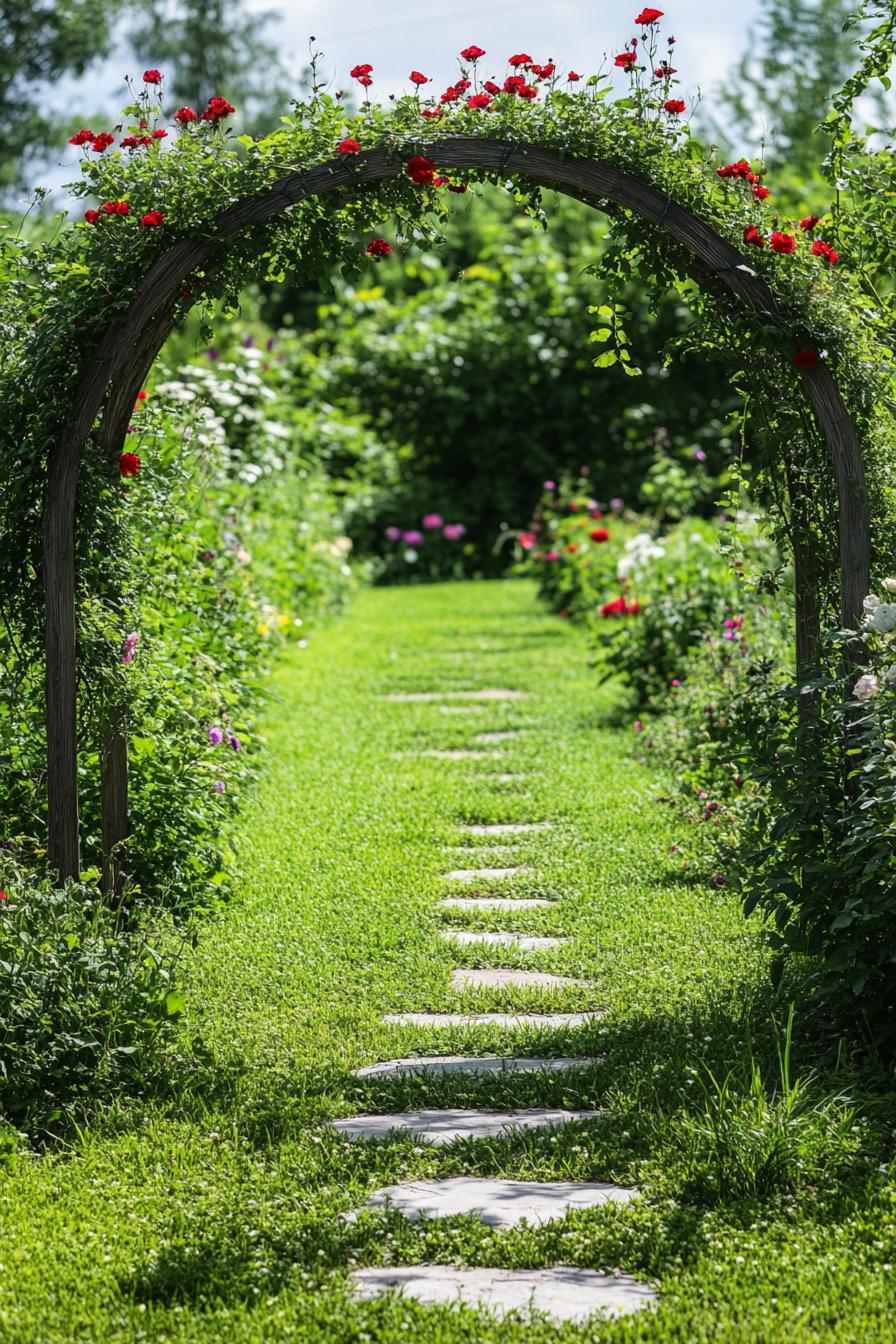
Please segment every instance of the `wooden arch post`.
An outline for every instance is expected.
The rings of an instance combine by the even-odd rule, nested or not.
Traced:
[[[480,137],[454,136],[427,143],[369,151],[348,164],[343,156],[307,171],[287,174],[266,191],[226,208],[203,237],[178,241],[149,270],[123,318],[108,331],[80,377],[70,424],[51,454],[44,517],[44,569],[46,589],[46,669],[48,849],[51,864],[63,881],[79,873],[79,821],[77,775],[77,693],[74,543],[79,459],[99,421],[101,451],[113,458],[121,451],[134,398],[183,306],[182,287],[194,271],[212,268],[228,241],[246,229],[272,221],[303,200],[338,190],[355,190],[402,174],[409,154],[425,152],[445,168],[482,170],[523,177],[601,209],[613,204],[663,228],[751,309],[772,326],[785,317],[769,285],[753,272],[746,258],[706,221],[639,178],[600,161],[570,157],[533,144],[513,144]],[[822,363],[799,374],[829,451],[838,492],[841,572],[841,616],[845,627],[856,627],[869,586],[870,528],[864,469],[856,426],[827,367]],[[104,848],[107,854],[127,836],[126,749],[122,740],[107,744],[106,775],[112,781],[104,801]],[[798,654],[817,633],[798,620]],[[796,594],[802,611],[813,610],[809,595]]]

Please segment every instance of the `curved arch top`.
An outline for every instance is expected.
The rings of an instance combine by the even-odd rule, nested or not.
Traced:
[[[110,327],[80,375],[69,425],[49,455],[49,474],[44,516],[44,563],[46,614],[49,852],[51,863],[64,879],[79,872],[77,781],[74,537],[79,462],[86,441],[99,420],[101,449],[112,458],[121,449],[135,395],[183,307],[182,288],[189,275],[211,268],[229,241],[254,226],[273,221],[304,200],[336,191],[359,189],[403,174],[409,153],[427,153],[443,167],[519,176],[572,197],[594,208],[621,207],[662,228],[764,322],[776,326],[787,318],[768,283],[756,274],[745,257],[707,221],[639,177],[597,160],[568,156],[536,144],[503,142],[483,137],[451,136],[330,160],[306,171],[288,173],[265,191],[226,207],[205,234],[176,241],[149,269],[122,319]],[[842,620],[848,628],[857,625],[869,584],[870,528],[863,463],[856,426],[825,363],[799,371],[803,385],[830,454],[838,491]]]

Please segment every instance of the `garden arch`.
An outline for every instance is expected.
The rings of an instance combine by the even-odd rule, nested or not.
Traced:
[[[663,228],[694,257],[699,270],[715,276],[766,325],[779,326],[787,317],[771,288],[714,226],[641,178],[598,160],[569,156],[533,143],[513,143],[477,136],[448,135],[429,142],[397,145],[325,162],[308,171],[287,173],[266,191],[227,207],[204,234],[178,241],[152,265],[121,321],[110,327],[80,375],[69,425],[50,452],[43,530],[46,619],[46,667],[48,850],[51,865],[63,880],[79,874],[75,564],[75,518],[81,453],[97,426],[101,453],[112,460],[121,453],[135,397],[163,344],[184,311],[184,283],[197,271],[213,271],[228,242],[251,227],[272,221],[302,201],[338,190],[357,190],[403,174],[409,154],[432,154],[441,167],[503,173],[548,187],[598,209],[621,208]],[[802,385],[828,449],[838,495],[842,623],[856,628],[870,583],[870,523],[863,460],[856,425],[827,366],[822,362],[800,370]],[[127,835],[127,742],[119,726],[110,722],[102,760],[103,851],[108,856]],[[819,619],[813,586],[802,571],[797,554],[797,663],[809,663],[819,634]]]

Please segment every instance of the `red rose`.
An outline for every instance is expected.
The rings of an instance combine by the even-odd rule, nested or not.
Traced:
[[[820,217],[816,215],[811,215],[800,220],[800,225],[801,229],[807,232],[813,230],[820,221]]]
[[[489,107],[492,103],[492,99],[486,92],[468,97],[466,101],[469,108],[476,110],[483,110]]]
[[[796,250],[796,240],[795,236],[782,232],[772,232],[770,242],[771,247],[774,252],[781,254],[793,254]]]
[[[85,212],[84,219],[88,224],[95,225],[100,220],[101,216],[100,212],[95,209],[89,209]]]
[[[756,226],[751,224],[744,231],[744,242],[753,246],[763,248],[765,245],[765,239],[763,235]]]
[[[119,468],[121,477],[134,477],[139,474],[141,465],[140,458],[136,453],[130,452],[125,452],[119,456]]]
[[[610,533],[608,529],[602,527],[592,530],[590,534],[591,540],[598,544],[606,542],[610,540]]]
[[[123,200],[109,201],[102,204],[100,208],[101,212],[111,215],[122,216],[128,215],[130,211],[130,206],[128,202]]]
[[[642,27],[650,25],[656,22],[663,17],[663,11],[653,8],[647,7],[640,12],[634,20],[635,24]]]
[[[431,185],[434,179],[436,165],[434,161],[421,154],[410,159],[406,167],[407,174],[416,185]]]
[[[664,104],[664,110],[671,115],[679,115],[685,111],[686,105],[685,100],[675,99],[669,99]]]
[[[168,133],[167,130],[161,128],[153,129],[151,138],[154,140],[160,140],[167,137]]]
[[[373,82],[371,76],[360,76],[357,81],[362,87],[369,88]]]
[[[202,115],[202,120],[216,123],[235,113],[236,109],[228,100],[219,96],[210,99],[208,104]]]
[[[411,72],[409,77],[410,81],[417,86],[425,85],[427,83],[432,81],[420,72],[415,70]]]
[[[634,66],[636,59],[635,52],[627,51],[616,56],[614,62],[615,66],[628,70]]]
[[[664,60],[654,70],[655,79],[662,80],[670,78],[678,72],[676,68],[672,67],[669,62]]]
[[[81,146],[87,144],[92,143],[95,138],[94,133],[88,129],[81,129],[72,136],[69,140],[70,145]]]
[[[369,64],[360,64],[353,67],[350,72],[351,77],[358,80],[371,75],[373,71],[373,66]]]
[[[537,98],[538,94],[538,90],[533,86],[525,83],[524,86],[518,91],[521,98],[531,100]]]
[[[134,135],[130,135],[123,138],[119,143],[121,147],[132,149],[138,147],[142,142],[142,137],[139,138]]]
[[[439,119],[442,115],[442,107],[438,107],[434,109],[421,109],[421,114],[424,118],[431,119]]]
[[[734,163],[724,166],[717,170],[718,176],[728,179],[733,178],[752,182],[756,181],[756,177],[750,168],[749,164],[746,160],[742,159]]]
[[[157,69],[149,69],[144,71],[142,76],[144,84],[157,85],[161,84],[163,76]]]
[[[182,106],[175,114],[175,119],[181,126],[185,126],[197,120],[197,114],[193,108],[186,106]]]
[[[578,82],[582,77],[580,74],[574,71],[570,71],[567,77],[567,81],[571,83]]]
[[[391,254],[392,248],[384,239],[373,239],[367,246],[366,251],[368,256],[375,260],[379,260]]]
[[[0,901],[6,901],[8,898],[8,894],[4,891],[0,891]]]
[[[760,184],[756,183],[751,186],[752,195],[758,200],[763,201],[769,198],[771,194],[770,189]]]
[[[537,78],[541,80],[550,79],[555,71],[556,67],[552,62],[544,65],[533,64],[530,68],[532,74]]]
[[[485,50],[475,45],[471,45],[463,49],[460,53],[461,58],[467,61],[474,62],[486,54]]]
[[[506,77],[503,87],[503,93],[519,94],[522,88],[526,87],[526,80],[520,75]]]
[[[566,548],[567,553],[571,554],[575,554],[577,551],[577,546],[573,543],[569,543]]]
[[[455,86],[451,86],[441,95],[440,102],[444,104],[455,102],[461,97],[462,90]]]
[[[835,266],[839,260],[839,253],[829,244],[821,240],[816,240],[812,245],[811,251],[813,255],[825,258],[831,266]]]
[[[804,369],[812,368],[818,365],[820,361],[820,357],[817,352],[803,348],[794,355],[794,363],[797,368]]]
[[[484,82],[483,87],[485,91],[493,95],[497,95],[501,93],[501,87],[491,79]]]
[[[139,403],[146,400],[148,395],[146,390],[141,389],[137,394],[135,409],[139,408]]]
[[[523,66],[529,66],[532,62],[532,58],[527,54],[518,54],[509,58],[509,64],[516,69]]]
[[[163,224],[165,220],[164,214],[157,210],[152,210],[141,216],[140,223],[143,228],[152,228],[157,227]]]
[[[340,154],[356,154],[361,152],[361,147],[358,141],[352,138],[346,138],[337,145],[337,149]]]
[[[91,144],[91,151],[97,153],[103,153],[108,147],[114,143],[116,137],[112,134],[106,133],[102,133],[93,137]]]

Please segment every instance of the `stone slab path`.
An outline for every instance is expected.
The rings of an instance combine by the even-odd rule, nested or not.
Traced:
[[[401,1134],[412,1136],[415,1140],[442,1147],[461,1139],[502,1138],[519,1129],[553,1128],[575,1122],[583,1122],[599,1118],[603,1112],[592,1110],[576,1111],[533,1108],[519,1111],[500,1111],[457,1109],[409,1111],[389,1114],[359,1115],[348,1119],[330,1121],[330,1127],[351,1139],[382,1140]]]
[[[637,1191],[602,1182],[530,1182],[501,1179],[460,1177],[439,1181],[410,1181],[381,1188],[370,1195],[364,1207],[397,1210],[410,1219],[475,1216],[490,1227],[509,1229],[525,1219],[528,1223],[538,1225],[564,1217],[569,1211],[601,1207],[608,1204],[623,1205],[638,1197]]]
[[[360,1269],[352,1272],[356,1297],[370,1299],[388,1292],[395,1292],[425,1303],[476,1306],[499,1313],[538,1311],[559,1322],[583,1323],[593,1316],[616,1317],[639,1310],[657,1297],[655,1291],[631,1277],[563,1266],[539,1270],[510,1270],[425,1266]]]
[[[452,870],[444,874],[444,878],[449,881],[473,882],[479,880],[506,880],[517,876],[530,874],[534,869],[527,866],[513,866],[511,867],[487,867],[475,869],[460,869]]]
[[[447,928],[440,931],[440,936],[445,940],[461,946],[483,945],[488,946],[506,946],[522,951],[539,951],[553,949],[570,943],[572,940],[563,937],[537,936],[528,936],[506,931],[492,932],[471,931],[460,929]]]
[[[383,1019],[384,1023],[402,1026],[420,1026],[444,1029],[455,1027],[497,1026],[513,1030],[536,1029],[563,1029],[581,1027],[600,1021],[600,1012],[560,1013],[555,1014],[492,1012],[473,1014],[445,1013],[406,1012],[407,1013],[386,1014]]]
[[[552,828],[552,822],[538,822],[536,823],[508,823],[486,824],[471,824],[460,828],[466,834],[476,836],[507,836],[536,833]]]
[[[555,906],[556,902],[543,898],[495,897],[447,897],[439,900],[438,907],[444,909],[467,910],[502,910],[543,908]]]
[[[509,1073],[556,1072],[592,1067],[599,1060],[595,1057],[486,1056],[454,1056],[408,1057],[365,1066],[356,1071],[355,1077],[389,1079],[405,1076],[466,1074],[474,1076]]]

